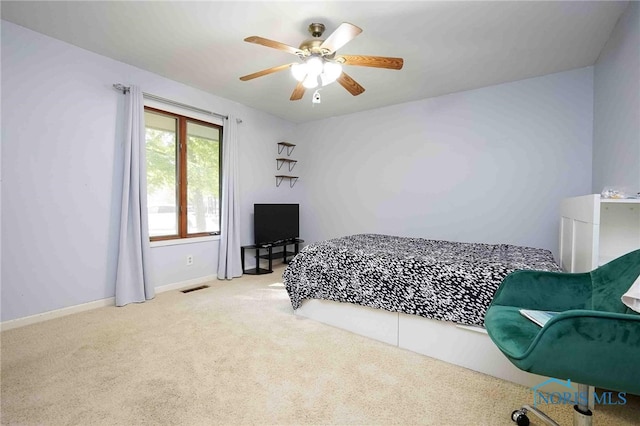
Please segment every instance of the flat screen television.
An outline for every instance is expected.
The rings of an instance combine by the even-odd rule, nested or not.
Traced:
[[[254,204],[254,232],[256,245],[262,245],[293,240],[299,237],[299,204]]]

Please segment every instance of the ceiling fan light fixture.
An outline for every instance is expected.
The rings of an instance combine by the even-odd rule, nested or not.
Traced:
[[[304,80],[307,75],[308,74],[307,69],[308,68],[306,63],[296,63],[291,66],[291,72],[293,76],[296,80],[300,82]]]
[[[323,73],[325,77],[330,83],[335,81],[339,77],[342,72],[342,67],[340,63],[334,62],[325,62],[324,66]]]
[[[318,86],[318,76],[316,75],[312,75],[310,72],[306,77],[303,82],[303,86],[308,89],[310,89],[314,88]]]
[[[306,60],[307,71],[309,75],[319,76],[323,71],[324,66],[324,62],[322,58],[318,56],[312,56]]]
[[[326,86],[336,81],[337,79],[337,77],[329,76],[325,73],[323,72],[320,76],[321,85],[324,86]]]

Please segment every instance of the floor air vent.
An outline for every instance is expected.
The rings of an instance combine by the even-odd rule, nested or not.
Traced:
[[[209,288],[209,286],[207,285],[202,285],[193,288],[182,290],[180,291],[183,293],[187,293],[203,289]]]

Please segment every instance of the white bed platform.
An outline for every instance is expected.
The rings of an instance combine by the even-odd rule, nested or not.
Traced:
[[[495,346],[484,329],[480,327],[465,326],[402,313],[396,313],[353,304],[314,299],[303,301],[302,305],[294,312],[298,315],[424,355],[532,388],[547,380],[549,378],[524,372],[512,365],[508,360]]]
[[[501,352],[496,348],[483,328],[466,326],[399,313],[394,313],[353,304],[312,299],[304,301],[295,314],[437,359],[529,387],[537,386],[549,378],[524,372],[513,366]],[[560,265],[566,272],[586,272],[617,257],[640,247],[640,199],[602,199],[598,193],[564,200],[561,206]],[[567,389],[545,384],[545,390],[562,392]]]

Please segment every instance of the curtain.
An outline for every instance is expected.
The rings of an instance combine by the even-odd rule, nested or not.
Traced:
[[[150,245],[149,245],[146,184],[146,169],[144,111],[143,95],[140,87],[132,86],[125,93],[125,124],[123,145],[124,151],[122,198],[120,222],[119,246],[115,292],[116,306],[122,306],[135,302],[143,302],[154,297],[155,292],[149,278]]]
[[[218,262],[218,279],[229,279],[242,276],[242,266],[240,260],[239,204],[238,177],[238,144],[237,140],[238,126],[238,120],[229,116],[226,125],[223,130],[222,186],[221,215],[221,233]]]

